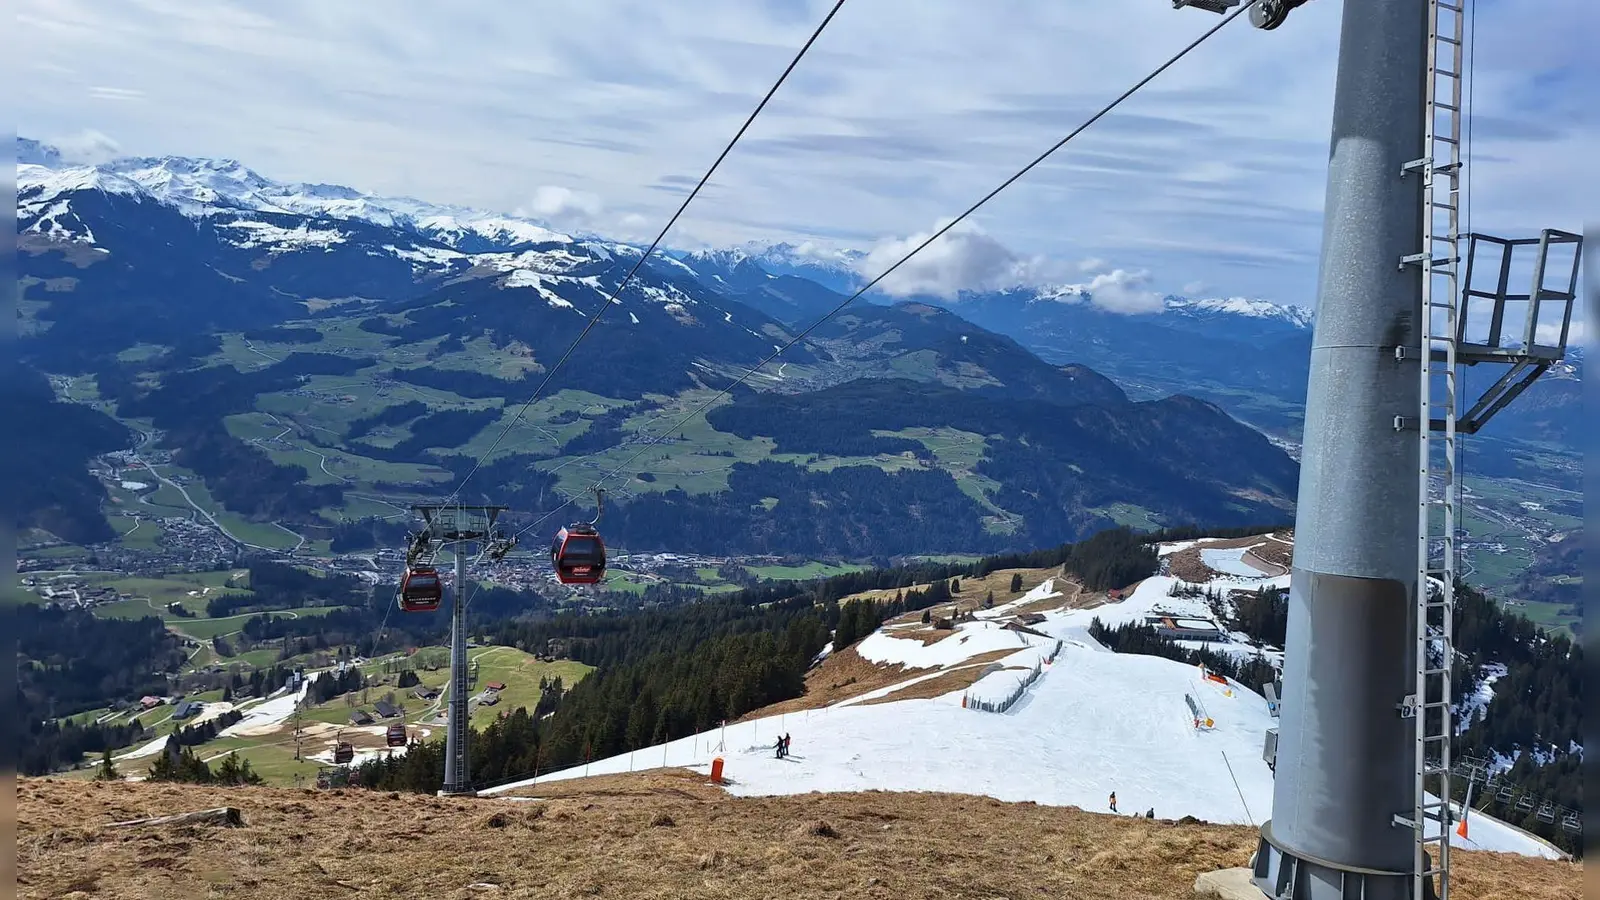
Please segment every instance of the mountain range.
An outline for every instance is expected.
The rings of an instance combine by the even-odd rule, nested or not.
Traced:
[[[342,490],[362,487],[399,499],[427,496],[506,434],[473,490],[498,489],[533,509],[574,493],[647,440],[657,440],[628,477],[613,525],[631,545],[855,556],[1058,543],[1110,524],[1232,524],[1289,519],[1297,474],[1279,446],[1296,437],[1312,313],[1260,300],[1166,298],[1162,312],[1137,316],[1102,309],[1088,287],[1068,285],[897,302],[871,295],[857,300],[731,392],[732,401],[710,413],[712,432],[661,440],[659,422],[674,420],[708,388],[723,388],[841,303],[861,282],[862,254],[782,244],[652,256],[614,306],[602,308],[642,248],[560,231],[538,221],[325,185],[275,183],[235,161],[161,157],[72,166],[46,145],[18,140],[21,358],[38,372],[93,377],[98,407],[173,448],[177,469],[202,478],[233,512],[319,535],[343,507]],[[294,503],[272,502],[225,472],[262,463],[260,484],[316,486]],[[578,333],[592,331],[523,419],[516,414]],[[1559,431],[1565,400],[1554,390],[1541,421]],[[269,415],[291,429],[271,441],[256,434]],[[93,521],[81,498],[67,505]]]

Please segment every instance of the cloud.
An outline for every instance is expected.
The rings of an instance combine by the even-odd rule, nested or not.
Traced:
[[[528,205],[517,210],[516,214],[545,220],[553,224],[580,227],[593,224],[605,206],[598,196],[584,192],[574,191],[565,187],[550,185],[541,185],[535,191],[532,199]]]
[[[1093,304],[1109,311],[1127,314],[1143,314],[1159,312],[1164,309],[1164,296],[1149,289],[1150,278],[1147,272],[1129,272],[1119,268],[1110,272],[1099,274],[1085,287]]]
[[[1547,322],[1539,324],[1535,330],[1535,339],[1539,344],[1552,345],[1560,338],[1560,322]],[[1587,340],[1587,320],[1576,318],[1568,326],[1568,346],[1575,347],[1585,344]]]
[[[93,165],[105,162],[118,157],[121,152],[121,145],[109,136],[93,129],[84,129],[75,133],[51,138],[47,143],[59,149],[65,162],[81,165]]]
[[[930,296],[957,301],[963,292],[991,292],[1022,288],[1042,288],[1064,302],[1081,302],[1085,296],[1094,306],[1121,314],[1146,314],[1164,310],[1164,294],[1152,289],[1150,272],[1111,268],[1103,259],[1090,258],[1066,266],[1043,256],[1024,257],[976,226],[963,222],[944,234],[878,284],[878,290],[892,297]],[[852,266],[858,274],[870,279],[879,275],[949,222],[948,218],[930,230],[900,239],[882,240]],[[1087,284],[1058,284],[1068,272],[1095,273]]]
[[[12,119],[21,134],[43,138],[95,128],[116,135],[128,153],[233,157],[278,180],[344,183],[367,191],[498,210],[553,208],[569,229],[626,229],[629,214],[663,224],[825,13],[830,0],[697,0],[695,7],[630,0],[551,4],[389,2],[381,5],[282,0],[269,4],[196,4],[182,0],[18,0]],[[725,246],[756,240],[859,249],[961,211],[1212,24],[1215,18],[1158,1],[1007,4],[881,0],[843,8],[671,234]],[[1314,302],[1342,5],[1308,2],[1272,33],[1233,23],[984,207],[975,223],[1014,258],[983,250],[981,238],[948,236],[944,274],[925,277],[943,290],[954,280],[993,283],[1033,258],[1111,260],[1127,271],[1151,272],[1151,291],[1202,281],[1219,293]],[[1501,0],[1477,7],[1471,202],[1473,228],[1511,237],[1580,224],[1571,218],[1600,207],[1600,179],[1584,178],[1578,166],[1600,153],[1600,120],[1589,98],[1600,71],[1590,36],[1600,29],[1595,0]],[[539,198],[553,184],[572,194]]]
[[[990,292],[1039,283],[1051,263],[1042,257],[1023,258],[975,226],[963,222],[941,236],[879,283],[878,289],[892,297],[929,296],[955,300],[961,292]],[[903,238],[881,241],[854,265],[855,271],[869,279],[878,276],[948,223],[946,218],[934,229]]]

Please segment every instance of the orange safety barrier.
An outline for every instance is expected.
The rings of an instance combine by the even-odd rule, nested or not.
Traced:
[[[714,783],[721,784],[723,780],[724,761],[722,757],[715,757],[712,763],[711,772],[711,779]]]

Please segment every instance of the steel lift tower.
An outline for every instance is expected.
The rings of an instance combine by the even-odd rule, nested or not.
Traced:
[[[499,560],[516,542],[495,529],[497,518],[507,506],[416,506],[412,509],[422,517],[425,528],[413,536],[407,554],[407,566],[430,562],[437,552],[448,547],[454,556],[454,581],[451,586],[452,602],[450,667],[445,768],[442,796],[471,796],[475,794],[470,782],[470,758],[468,745],[470,708],[465,616],[467,599],[461,595],[466,582],[466,561],[476,544],[480,555]]]
[[[1306,407],[1273,808],[1252,867],[1256,886],[1276,900],[1448,900],[1452,721],[1451,664],[1460,494],[1459,435],[1474,432],[1565,354],[1581,254],[1581,236],[1548,228],[1537,238],[1509,240],[1460,232],[1465,0],[1344,0],[1315,327]],[[1505,364],[1504,375],[1462,414],[1462,365]],[[1250,20],[1260,29],[1276,29],[1302,0],[1253,0]],[[1175,4],[1224,14],[1241,0],[1174,0]],[[1476,250],[1499,249],[1489,278],[1474,270]],[[1532,279],[1528,294],[1509,293],[1513,276]],[[1571,271],[1550,259],[1571,251]],[[1481,316],[1469,322],[1474,299]]]

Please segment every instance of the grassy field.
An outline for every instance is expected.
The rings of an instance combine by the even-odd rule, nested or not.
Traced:
[[[714,430],[700,414],[678,425],[682,418],[714,395],[709,391],[690,391],[673,398],[652,395],[650,399],[663,402],[662,408],[629,416],[620,427],[632,442],[588,457],[565,457],[540,463],[540,467],[557,475],[559,491],[570,496],[586,492],[597,476],[629,464],[619,475],[633,493],[681,489],[690,494],[714,493],[727,489],[727,472],[738,462],[758,462],[771,454],[775,444],[767,437],[748,440]],[[668,436],[634,459],[644,444],[664,434]],[[634,477],[639,472],[649,472],[655,480],[647,482]]]
[[[229,634],[239,631],[245,621],[251,617],[262,613],[252,612],[221,618],[204,618],[204,599],[189,597],[185,594],[178,602],[186,608],[195,608],[198,603],[199,618],[187,618],[174,615],[165,609],[166,601],[141,596],[137,598],[96,605],[93,609],[95,615],[107,618],[143,618],[149,616],[161,618],[169,628],[195,640],[207,641],[216,636]],[[295,610],[272,611],[266,614],[293,617],[324,615],[340,607],[308,607]]]
[[[1152,512],[1136,505],[1119,503],[1095,511],[1104,514],[1120,525],[1129,527],[1139,530],[1155,530],[1163,527],[1162,523],[1156,518]]]
[[[87,579],[92,583],[106,586],[136,598],[148,598],[155,606],[164,608],[171,603],[177,602],[184,608],[204,616],[207,603],[212,597],[220,595],[247,595],[250,591],[239,586],[248,583],[248,570],[229,570],[225,571],[170,575],[160,578],[130,578],[98,577]]]
[[[814,561],[798,566],[771,565],[767,566],[746,566],[745,570],[757,578],[777,580],[807,580],[827,577],[865,570],[867,567],[854,564],[833,564]]]
[[[540,678],[562,678],[564,685],[570,688],[594,669],[590,666],[570,660],[546,662],[513,647],[491,646],[468,649],[468,657],[479,664],[479,673],[473,688],[474,697],[492,682],[503,682],[507,688],[500,693],[500,702],[493,706],[476,706],[471,717],[474,727],[484,728],[500,714],[524,706],[531,710],[538,703]],[[413,688],[401,689],[394,686],[398,675],[393,663],[380,661],[363,665],[362,669],[374,683],[368,689],[368,698],[374,702],[392,689],[397,695],[397,702],[405,706],[408,722],[419,722],[430,705],[411,696]],[[448,681],[448,650],[444,647],[419,648],[413,661],[438,664],[438,668],[431,670],[419,666],[416,670],[421,685],[441,690]],[[307,713],[308,717],[337,724],[346,723],[355,706],[348,706],[342,698],[335,698]],[[445,696],[441,695],[439,709],[444,709]]]

